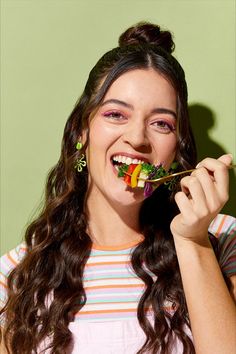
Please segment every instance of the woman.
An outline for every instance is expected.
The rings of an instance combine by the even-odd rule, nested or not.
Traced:
[[[236,270],[232,267],[233,247],[235,236],[235,218],[217,215],[228,198],[228,166],[233,158],[229,155],[222,156],[217,160],[206,158],[190,176],[182,178],[179,188],[170,192],[166,186],[159,186],[149,199],[144,197],[143,188],[130,188],[118,174],[117,169],[124,164],[148,163],[169,169],[173,161],[177,161],[179,170],[193,168],[196,164],[195,146],[189,123],[187,107],[187,89],[183,69],[171,54],[174,44],[170,33],[148,23],[139,23],[121,35],[118,47],[105,54],[91,71],[84,91],[69,118],[65,127],[60,160],[48,176],[45,205],[41,214],[27,229],[25,242],[2,258],[3,270],[3,280],[9,291],[3,290],[5,306],[2,310],[5,342],[12,353],[50,352],[55,353],[133,353],[217,353],[232,354],[236,344],[235,329],[235,307],[230,292]],[[224,244],[220,249],[215,237],[209,234],[219,228],[219,222],[225,231]],[[216,257],[218,248],[220,267]]]

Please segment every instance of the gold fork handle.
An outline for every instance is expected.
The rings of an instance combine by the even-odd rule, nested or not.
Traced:
[[[138,178],[138,179],[148,182],[153,182],[151,183],[158,182],[163,182],[174,177],[185,174],[193,172],[193,171],[197,169],[189,169],[191,170],[187,170],[178,172],[165,176],[155,179],[146,179],[146,180],[142,178]]]
[[[163,182],[174,177],[188,173],[190,173],[196,170],[196,168],[194,169],[192,169],[178,172],[165,176],[156,179],[150,180],[152,179],[146,179],[146,180],[142,178],[140,178],[138,177],[139,180],[142,180],[146,182],[150,182],[152,183],[159,182]],[[231,169],[236,168],[236,164],[232,164],[228,166],[228,169]]]

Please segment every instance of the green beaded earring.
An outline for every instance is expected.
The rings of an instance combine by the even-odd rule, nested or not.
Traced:
[[[76,160],[75,168],[76,168],[78,172],[82,172],[84,166],[85,167],[87,165],[85,160],[83,159],[85,159],[85,155],[83,153],[80,158]],[[83,146],[83,145],[79,140],[76,145],[76,149],[79,150],[81,150]]]
[[[83,146],[83,145],[79,140],[76,145],[76,149],[79,150],[81,150]]]

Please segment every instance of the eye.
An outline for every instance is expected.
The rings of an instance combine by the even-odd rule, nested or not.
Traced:
[[[156,121],[155,121],[151,123],[151,127],[152,126],[159,132],[167,134],[168,133],[175,131],[175,125],[166,120],[161,119]]]
[[[111,120],[116,121],[121,121],[126,120],[126,118],[124,114],[119,111],[111,111],[103,113],[103,116]]]

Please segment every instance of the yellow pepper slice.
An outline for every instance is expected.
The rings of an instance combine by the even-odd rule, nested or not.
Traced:
[[[131,187],[133,188],[137,187],[138,179],[137,179],[141,170],[142,165],[140,164],[138,164],[135,168],[132,174],[131,179]]]

